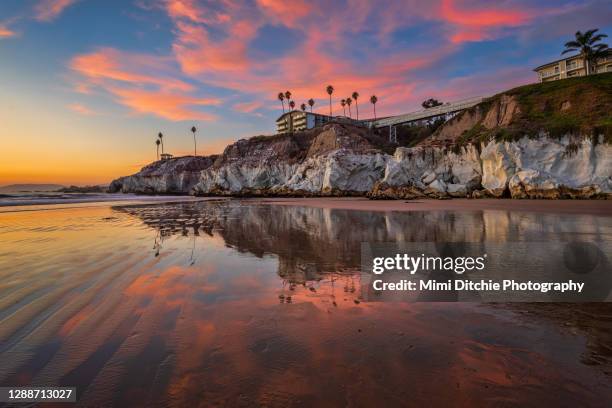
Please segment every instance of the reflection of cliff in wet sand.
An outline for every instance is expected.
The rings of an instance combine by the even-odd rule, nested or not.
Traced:
[[[212,233],[222,236],[226,244],[242,252],[248,252],[259,257],[273,254],[279,257],[277,273],[291,285],[300,284],[312,289],[315,283],[317,294],[334,296],[354,292],[356,283],[359,297],[360,283],[353,276],[359,267],[360,258],[359,244],[365,240],[382,242],[403,241],[508,241],[538,239],[562,239],[566,234],[568,239],[577,233],[600,241],[607,236],[608,223],[596,221],[598,217],[584,214],[570,220],[563,212],[564,206],[559,207],[560,214],[539,214],[492,210],[460,212],[443,211],[402,213],[397,208],[392,212],[371,212],[342,209],[316,208],[325,201],[309,201],[314,207],[296,206],[297,202],[304,205],[305,200],[286,200],[278,203],[283,205],[262,205],[256,201],[246,207],[237,201],[214,204],[207,203],[171,206],[165,210],[165,218],[160,218],[148,212],[156,207],[124,207],[120,209],[138,217],[155,229],[163,225],[178,232],[182,230],[182,225],[195,225],[190,219],[197,217],[199,223],[211,225],[199,217],[212,221]],[[608,366],[611,355],[604,345],[609,339],[607,330],[589,330],[594,326],[585,321],[580,327],[589,338],[589,361],[596,360]],[[557,311],[565,307],[553,308],[515,304],[507,306],[514,310],[538,310],[539,316],[556,321]],[[607,314],[609,307],[605,306],[590,317],[598,320],[602,311]],[[573,305],[572,310],[593,310],[589,305]],[[351,207],[356,201],[335,201],[340,206]],[[292,292],[284,290],[280,300],[291,299]],[[591,211],[598,212],[600,204],[594,202]],[[330,292],[336,278],[336,292]],[[374,207],[376,203],[365,202]]]

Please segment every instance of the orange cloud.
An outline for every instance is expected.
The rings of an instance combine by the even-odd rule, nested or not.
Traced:
[[[149,75],[141,73],[148,71],[163,71],[167,70],[166,64],[168,60],[163,58],[141,54],[131,54],[123,52],[110,48],[102,48],[95,52],[88,54],[80,55],[72,59],[70,67],[74,70],[93,81],[106,80],[112,80],[145,85],[155,85],[165,89],[174,89],[184,91],[189,91],[193,90],[193,86],[183,81],[174,79],[163,73],[156,75]]]
[[[77,113],[88,116],[95,115],[96,115],[96,112],[83,105],[76,103],[68,105],[69,109]]]
[[[227,22],[231,19],[228,14],[216,11],[202,9],[194,0],[166,0],[165,4],[167,13],[172,19],[186,19],[193,22],[210,24]]]
[[[34,9],[35,17],[37,20],[44,21],[50,21],[56,18],[62,13],[64,9],[77,2],[79,0],[40,0]]]
[[[213,98],[205,99],[182,95],[155,91],[150,91],[131,89],[112,88],[110,91],[119,97],[120,102],[124,105],[130,107],[133,111],[143,114],[154,114],[173,121],[192,120],[210,121],[215,119],[214,115],[189,108],[189,106],[200,105],[218,105],[221,101]]]
[[[312,4],[308,2],[301,0],[288,1],[282,0],[257,0],[258,6],[276,22],[292,27],[298,23],[312,11]]]
[[[0,39],[3,38],[7,38],[14,37],[18,34],[7,27],[0,24]]]
[[[171,61],[167,58],[138,54],[131,54],[108,48],[103,48],[95,52],[77,56],[70,63],[70,67],[82,77],[76,83],[76,90],[82,92],[91,93],[92,88],[100,88],[114,96],[118,102],[129,108],[134,112],[142,114],[153,114],[172,121],[189,120],[213,120],[215,116],[190,108],[197,105],[218,105],[221,101],[217,98],[202,98],[188,94],[194,91],[194,87],[186,82],[171,77],[172,73]]]

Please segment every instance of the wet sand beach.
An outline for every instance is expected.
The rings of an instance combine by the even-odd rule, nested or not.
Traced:
[[[272,198],[262,199],[263,202],[280,205],[299,205],[320,208],[340,209],[370,211],[482,211],[487,210],[516,211],[540,213],[591,214],[595,215],[612,216],[612,201],[608,200],[527,200],[505,199],[452,199],[444,200],[426,199],[404,200],[371,200],[361,197],[356,198]]]
[[[331,199],[214,199],[203,201],[36,208],[31,211],[0,212],[0,385],[76,386],[79,406],[279,406],[610,406],[612,400],[612,304],[506,304],[373,302],[362,294],[360,267],[360,242],[449,241],[612,240],[610,202],[592,201],[429,200],[416,202]]]

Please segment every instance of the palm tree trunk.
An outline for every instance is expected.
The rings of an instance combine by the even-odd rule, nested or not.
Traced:
[[[159,145],[157,145],[156,148],[157,157],[157,161],[159,161]]]
[[[357,99],[355,99],[356,107],[356,119],[358,120],[359,115],[358,114],[358,104]]]
[[[283,115],[285,112],[284,106],[284,102],[282,99],[281,101],[282,105]]]
[[[349,117],[352,118],[351,107],[349,104],[348,108],[349,106]]]
[[[585,76],[588,76],[589,74],[588,60],[585,55],[583,60],[583,64],[585,69]]]
[[[194,131],[193,135],[194,139],[194,156],[197,157],[197,153],[196,136]]]
[[[330,117],[332,116],[332,112],[331,99],[331,93],[329,96],[329,101],[330,113]]]
[[[374,110],[374,118],[376,121],[376,111],[375,104],[373,104]]]

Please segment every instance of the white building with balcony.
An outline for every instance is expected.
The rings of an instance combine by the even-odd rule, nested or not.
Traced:
[[[584,76],[586,71],[582,54],[572,56],[542,65],[533,70],[538,73],[539,82],[547,82],[571,77]],[[589,73],[592,74],[608,72],[612,72],[612,54],[611,54],[603,58],[599,59],[594,63],[589,63]]]

